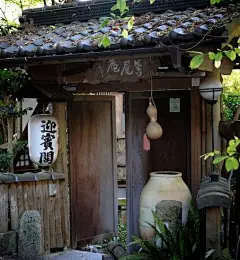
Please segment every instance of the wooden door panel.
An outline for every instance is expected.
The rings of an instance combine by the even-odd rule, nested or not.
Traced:
[[[77,242],[80,245],[92,242],[94,240],[103,238],[110,234],[114,234],[117,230],[117,205],[116,190],[117,186],[116,169],[116,145],[115,110],[114,97],[108,96],[83,96],[75,99],[70,106],[69,121],[69,132],[71,183],[72,240]]]
[[[156,98],[155,101],[158,111],[158,121],[163,128],[163,136],[159,139],[152,141],[151,149],[151,153],[153,157],[153,171],[178,171],[182,173],[184,181],[190,186],[190,141],[191,137],[190,132],[190,118],[191,114],[190,95],[190,91],[182,91],[180,92],[170,92],[166,95],[162,97]],[[170,112],[170,98],[176,98],[176,97],[180,99],[180,112]]]

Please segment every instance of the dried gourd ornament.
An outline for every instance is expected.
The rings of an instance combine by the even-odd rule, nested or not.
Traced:
[[[163,130],[161,126],[157,122],[157,107],[152,104],[152,100],[150,97],[149,101],[149,105],[146,112],[150,119],[150,121],[146,128],[146,135],[151,139],[158,139],[162,136],[163,132]]]
[[[146,132],[143,137],[143,148],[145,151],[149,151],[150,149],[150,140],[148,139],[158,139],[162,136],[163,132],[163,130],[161,126],[157,122],[157,109],[154,102],[153,97],[153,91],[152,68],[151,64],[152,66],[151,53],[150,56],[150,74],[151,92],[151,96],[149,99],[149,105],[146,111],[150,119],[150,121],[146,128]]]

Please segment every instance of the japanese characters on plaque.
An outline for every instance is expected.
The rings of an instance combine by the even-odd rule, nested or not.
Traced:
[[[55,162],[57,157],[58,151],[58,137],[59,133],[58,128],[58,124],[56,120],[53,116],[47,115],[36,115],[31,118],[29,122],[29,138],[28,142],[29,146],[29,155],[31,160],[36,164],[40,166],[49,166]]]
[[[149,59],[131,59],[123,60],[112,59],[101,62],[95,62],[91,68],[86,72],[85,77],[84,83],[97,84],[102,83],[106,83],[110,81],[131,82],[135,82],[141,79],[148,79],[153,72],[157,69],[157,63],[155,60],[150,63]]]
[[[134,75],[138,77],[142,76],[143,72],[143,65],[141,59],[135,60],[118,61],[114,59],[112,59],[108,61],[107,73],[116,73],[121,75],[119,76],[132,76]]]

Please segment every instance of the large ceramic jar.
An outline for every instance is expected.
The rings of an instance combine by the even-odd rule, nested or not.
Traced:
[[[190,192],[187,186],[184,182],[182,178],[182,174],[178,172],[171,172],[166,171],[162,172],[154,172],[150,173],[150,178],[148,182],[142,191],[140,198],[140,216],[139,221],[140,229],[140,233],[143,239],[149,239],[155,236],[155,232],[146,222],[154,224],[154,220],[153,218],[152,211],[164,212],[168,219],[164,219],[165,224],[166,223],[170,222],[173,215],[171,211],[176,205],[177,202],[181,209],[181,219],[182,223],[186,223],[192,197]]]

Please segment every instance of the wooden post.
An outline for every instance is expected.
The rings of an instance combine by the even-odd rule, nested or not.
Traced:
[[[221,208],[217,207],[213,208],[207,208],[206,211],[206,250],[215,249],[214,258],[216,258],[220,256],[221,249],[220,244],[221,219]],[[221,151],[221,140],[219,134],[219,123],[221,119],[221,104],[220,100],[215,104],[213,106],[213,126],[211,123],[211,105],[207,105],[207,148],[208,152],[212,151],[213,149]],[[210,158],[207,163],[207,175],[213,171],[212,165],[212,161]],[[214,146],[212,148],[212,132],[213,130]],[[220,170],[219,173],[220,175]]]
[[[12,117],[8,117],[7,120],[8,136],[8,151],[12,156],[13,154],[13,139],[12,141],[13,137],[13,119]],[[10,172],[13,172],[14,168],[13,170],[13,157],[10,162],[9,169]]]
[[[123,123],[122,121],[123,117],[122,119],[123,113],[123,94],[119,93],[120,94],[115,94],[116,113],[116,130],[117,138],[122,137],[123,137]]]
[[[220,247],[220,242],[221,222],[221,209],[216,207],[217,208],[207,208],[206,211],[206,251],[210,250],[211,249],[215,249],[214,258],[215,259],[217,259],[220,255],[221,248]]]
[[[67,164],[68,160],[67,145],[67,132],[66,109],[66,103],[54,103],[53,106],[53,113],[57,120],[58,120],[59,126],[59,154],[54,166],[54,170],[57,172],[60,172],[65,174],[65,185],[62,185],[63,189],[59,191],[63,194],[61,194],[62,202],[62,218],[64,218],[64,221],[62,221],[62,232],[64,232],[64,237],[63,235],[64,241],[63,240],[65,249],[66,248],[70,246],[70,234],[69,229],[70,231],[69,222],[69,196],[68,173],[68,168]]]
[[[202,129],[201,133],[202,137],[202,143],[201,154],[203,154],[207,153],[206,144],[207,146],[206,140],[207,130],[206,113],[206,104],[204,100],[202,98],[201,102],[202,114]],[[201,173],[202,177],[205,177],[207,174],[207,168],[206,161],[202,159],[201,162]]]
[[[192,87],[191,90],[191,192],[194,199],[196,198],[197,192],[200,184],[201,176],[201,163],[200,159],[201,153],[201,98],[199,93],[199,89],[196,87]]]
[[[16,118],[15,121],[15,132],[17,135],[17,140],[21,137],[22,129],[22,117],[20,116]],[[20,109],[22,108],[22,100],[20,101],[18,101],[17,104]]]
[[[219,133],[219,123],[221,119],[221,101],[219,100],[213,107],[213,123],[214,139],[214,149],[220,151],[221,149],[221,139]]]

